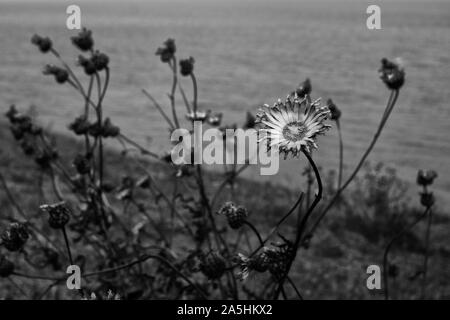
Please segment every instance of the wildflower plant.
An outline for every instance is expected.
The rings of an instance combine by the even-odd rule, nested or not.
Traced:
[[[84,287],[74,293],[84,299],[140,298],[144,299],[173,298],[193,299],[289,298],[289,292],[295,292],[295,298],[303,299],[302,290],[293,280],[291,270],[301,249],[308,247],[321,222],[356,176],[375,145],[393,110],[405,78],[405,70],[397,63],[383,58],[379,76],[390,91],[388,102],[372,141],[347,179],[343,178],[343,142],[340,134],[340,158],[338,183],[334,194],[327,194],[328,204],[322,204],[324,190],[320,170],[314,159],[315,151],[320,152],[319,136],[336,127],[340,131],[343,112],[330,98],[325,105],[311,98],[312,86],[308,78],[283,101],[279,100],[271,106],[265,104],[257,114],[247,113],[243,129],[257,129],[259,146],[268,150],[275,149],[285,157],[298,158],[300,166],[308,168],[308,193],[300,192],[294,204],[277,221],[268,232],[262,232],[253,217],[266,214],[253,212],[245,203],[237,202],[238,176],[249,167],[249,163],[227,167],[219,183],[212,184],[203,164],[173,164],[169,152],[157,152],[144,147],[129,137],[108,117],[104,102],[112,74],[109,56],[96,47],[92,31],[84,29],[70,39],[77,52],[75,67],[67,64],[50,38],[34,35],[31,41],[41,52],[52,55],[55,60],[44,68],[44,75],[52,76],[56,83],[71,87],[80,97],[82,106],[77,116],[66,125],[82,146],[70,160],[61,155],[51,136],[35,119],[11,106],[6,113],[14,139],[27,157],[31,158],[51,185],[51,196],[39,204],[39,214],[35,216],[17,202],[2,174],[0,182],[17,213],[10,217],[8,226],[1,232],[0,278],[18,277],[45,283],[37,296],[44,299],[66,279],[61,265],[82,265]],[[196,121],[224,132],[228,128],[237,128],[238,124],[223,124],[224,114],[199,110],[199,88],[195,58],[178,59],[175,40],[167,39],[155,53],[172,74],[167,108],[147,90],[142,91],[167,124],[169,131],[181,128],[181,119],[186,118],[192,131]],[[124,163],[133,163],[140,172],[110,172],[104,143],[116,140],[123,148]],[[421,202],[430,218],[434,198],[428,189],[437,175],[432,172],[420,172],[417,181],[423,188]],[[246,285],[254,276],[263,278],[264,285],[251,292]],[[294,234],[281,233],[282,227],[296,214],[296,223],[290,223]],[[33,248],[43,253],[38,264],[29,257]],[[170,179],[172,188],[162,188],[159,179]],[[157,171],[162,165],[171,174],[161,178]],[[192,97],[188,96],[182,87],[188,83],[192,88]],[[183,118],[179,114],[177,94],[183,103]],[[318,191],[309,199],[314,185]],[[28,266],[16,264],[22,258]],[[106,296],[92,292],[109,292]]]

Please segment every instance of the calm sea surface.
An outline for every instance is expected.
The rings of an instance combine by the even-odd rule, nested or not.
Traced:
[[[347,168],[352,168],[371,139],[384,108],[388,93],[377,77],[380,57],[402,57],[406,64],[407,80],[396,107],[370,159],[384,162],[396,167],[400,176],[413,183],[418,168],[434,168],[440,173],[437,183],[441,204],[450,201],[450,1],[370,1],[381,6],[382,30],[371,31],[366,28],[366,1],[264,1],[248,0],[234,1],[179,0],[171,1],[76,2],[82,7],[82,24],[93,29],[97,47],[110,55],[112,74],[110,89],[105,101],[106,111],[125,133],[158,152],[169,148],[167,126],[141,93],[141,88],[147,88],[163,105],[169,105],[166,94],[170,89],[170,72],[153,53],[168,36],[176,39],[180,57],[194,56],[196,60],[195,70],[199,81],[199,99],[204,108],[225,112],[225,123],[244,123],[246,110],[254,112],[263,103],[271,104],[279,97],[283,98],[301,81],[307,77],[312,79],[314,97],[332,98],[343,111],[342,123]],[[30,37],[35,32],[52,37],[58,50],[73,64],[77,54],[67,38],[75,32],[65,29],[66,7],[75,1],[29,2],[0,0],[0,103],[5,110],[12,102],[24,108],[32,104],[37,106],[42,120],[60,131],[82,110],[82,100],[67,86],[57,86],[52,79],[41,75],[42,65],[56,61],[49,55],[42,55],[30,43]],[[335,168],[337,164],[337,133],[334,129],[319,140],[318,162],[325,168]],[[275,181],[299,186],[300,161],[281,161],[282,168]],[[246,174],[257,179],[274,179],[259,177],[257,167]],[[182,83],[190,94],[190,83],[186,81]],[[179,114],[185,111],[179,103]],[[417,189],[411,185],[412,196]]]

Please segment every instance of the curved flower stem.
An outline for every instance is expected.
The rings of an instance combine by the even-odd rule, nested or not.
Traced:
[[[239,168],[239,169],[227,176],[221,184],[217,189],[212,198],[211,203],[211,207],[214,207],[218,198],[218,197],[225,186],[229,183],[230,183],[240,174],[246,169],[249,167],[249,163],[247,160],[246,163]]]
[[[278,299],[281,290],[284,282],[289,273],[293,263],[295,260],[300,242],[308,220],[310,216],[322,198],[323,188],[322,182],[319,171],[317,167],[310,154],[303,148],[302,151],[309,163],[313,169],[316,179],[318,187],[318,191],[316,195],[314,200],[311,205],[308,209],[306,213],[298,223],[297,229],[297,233],[295,241],[293,245],[293,255],[289,262],[285,272],[279,283],[278,288],[275,294],[275,299]]]
[[[245,226],[246,225],[254,232],[258,239],[262,247],[263,245],[264,247],[264,244],[261,236],[256,228],[253,224],[246,220],[244,222]]]
[[[171,102],[172,115],[176,128],[180,127],[178,119],[176,112],[175,99],[175,94],[177,86],[178,81],[177,76],[177,61],[175,55],[172,59],[172,62],[169,62],[169,66],[170,66],[173,72],[173,79],[171,91],[169,98]]]
[[[338,182],[338,189],[340,189],[342,184],[343,164],[343,144],[342,133],[339,119],[337,119],[336,122],[339,138],[339,163]]]
[[[393,108],[394,107],[399,94],[399,90],[392,90],[386,108],[385,112],[381,120],[379,127],[374,136],[372,141],[360,160],[358,164],[350,176],[346,181],[339,189],[322,212],[310,230],[306,235],[310,237],[312,236],[322,220],[333,205],[357,174],[375,145]]]
[[[412,223],[399,232],[396,236],[393,237],[386,247],[384,252],[383,259],[383,272],[384,286],[384,290],[385,300],[389,300],[389,293],[388,272],[387,267],[388,269],[388,255],[390,250],[395,242],[403,236],[406,232],[410,230],[427,215],[431,207],[427,207],[423,214],[421,215]]]
[[[21,217],[25,220],[25,222],[30,229],[34,231],[33,235],[36,237],[37,241],[44,245],[38,235],[42,237],[45,241],[59,253],[64,256],[63,250],[54,244],[52,240],[44,233],[42,232],[29,221],[28,222],[27,216],[24,210],[22,209],[13,196],[3,176],[0,171],[0,182],[8,198],[12,205],[17,211]],[[17,220],[13,218],[14,221],[18,221]]]
[[[255,227],[250,222],[246,221],[243,222],[252,229],[258,238],[261,247],[265,246],[264,245],[264,242],[261,237],[259,233]],[[300,300],[303,300],[303,298],[295,284],[292,279],[288,276],[287,275],[286,279],[290,284],[293,288],[297,295]],[[283,293],[283,289],[281,292]]]
[[[191,113],[191,110],[190,105],[186,96],[184,89],[183,89],[180,81],[177,81],[177,85],[181,95],[186,107],[188,113]],[[174,72],[176,75],[176,59],[174,64],[174,65],[173,65],[169,63],[169,65],[173,73]],[[174,67],[175,66],[175,69]]]
[[[271,231],[267,237],[261,242],[261,245],[256,248],[250,255],[250,257],[251,257],[258,252],[257,251],[261,249],[265,244],[278,229],[283,222],[288,218],[303,201],[304,197],[304,193],[302,192],[301,192],[299,197],[296,202],[290,210],[282,217]]]
[[[143,147],[134,141],[123,134],[122,133],[118,136],[119,142],[120,140],[120,139],[136,148],[144,155],[148,155],[154,158],[159,159],[159,156],[155,153]]]
[[[74,261],[73,260],[68,237],[65,226],[61,228],[64,238],[67,251],[67,252],[69,259],[71,265],[74,265]]]
[[[304,300],[303,297],[296,286],[292,279],[288,276],[287,275],[286,279],[291,285],[295,291],[299,299],[300,300]]]
[[[198,91],[197,81],[195,76],[193,72],[191,73],[191,77],[193,84],[193,94],[194,98],[193,101],[193,105],[194,119],[197,115],[197,113]]]
[[[147,90],[143,89],[142,90],[142,91],[147,98],[152,102],[155,107],[160,113],[169,125],[171,130],[175,130],[175,126],[170,119],[163,109],[156,100]]]
[[[182,278],[187,282],[201,295],[203,299],[208,300],[207,296],[204,292],[198,285],[193,282],[170,262],[161,256],[149,254],[142,257],[138,259],[123,265],[118,266],[113,268],[101,270],[96,272],[92,272],[84,274],[84,277],[90,277],[99,275],[107,273],[115,272],[132,267],[133,266],[144,262],[150,259],[155,259],[165,264],[175,272]]]
[[[58,51],[56,49],[52,48],[51,47],[50,52],[61,62],[68,72],[72,77],[75,82],[78,89],[83,96],[86,96],[83,87],[81,83],[78,79],[75,74],[69,66],[62,58]]]
[[[421,295],[422,299],[426,299],[426,285],[428,266],[429,251],[430,237],[431,232],[432,216],[433,211],[430,207],[428,214],[428,220],[426,232],[425,247],[424,257],[423,272],[422,282],[421,289]]]

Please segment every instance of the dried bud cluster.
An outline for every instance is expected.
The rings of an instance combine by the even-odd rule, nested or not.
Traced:
[[[156,55],[160,56],[161,61],[165,63],[167,63],[171,61],[174,57],[176,50],[175,40],[169,38],[164,42],[164,46],[157,49],[156,54]]]
[[[78,35],[71,37],[72,42],[79,50],[84,51],[88,51],[92,50],[94,45],[94,41],[92,35],[92,31],[85,28],[83,28],[78,34]]]
[[[29,237],[29,233],[25,224],[16,222],[10,224],[10,226],[5,230],[1,236],[2,243],[4,247],[8,250],[13,252],[21,250],[25,244]]]
[[[52,42],[50,38],[46,37],[42,37],[36,34],[34,34],[31,39],[32,44],[36,45],[42,53],[46,53],[50,51],[52,48]]]
[[[336,121],[340,119],[341,115],[341,111],[332,100],[333,99],[328,99],[327,104],[327,106],[330,112],[330,119]]]
[[[437,174],[434,170],[430,170],[424,171],[425,170],[420,170],[418,171],[417,180],[417,184],[421,186],[426,187],[432,184],[434,180],[435,179],[439,176]]]
[[[218,214],[223,215],[226,217],[229,225],[232,229],[238,229],[245,223],[247,216],[248,218],[248,213],[246,208],[242,206],[237,206],[233,203],[231,202],[227,202],[219,209]]]
[[[380,77],[381,79],[389,89],[395,90],[399,90],[403,86],[405,79],[405,72],[403,68],[400,63],[391,61],[385,58],[381,59],[381,66],[379,70]]]
[[[200,271],[206,276],[210,279],[217,279],[221,277],[224,273],[226,270],[226,263],[222,256],[219,253],[215,252],[211,252],[206,255],[207,256],[202,257],[202,260],[200,264]]]
[[[60,67],[53,65],[49,64],[44,67],[43,74],[46,75],[53,75],[57,83],[62,84],[64,84],[69,78],[69,74],[67,70]]]
[[[193,57],[189,57],[188,59],[180,60],[180,71],[181,75],[185,76],[189,76],[193,73],[194,65],[195,61]]]
[[[301,83],[295,91],[297,94],[299,98],[303,98],[311,93],[312,89],[311,81],[308,77],[303,83]]]
[[[40,209],[48,213],[49,217],[48,221],[51,228],[58,229],[64,228],[70,219],[70,211],[67,206],[65,202],[61,202],[53,204],[40,206]]]

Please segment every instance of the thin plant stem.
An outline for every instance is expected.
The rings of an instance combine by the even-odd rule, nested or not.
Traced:
[[[394,106],[397,100],[399,94],[399,90],[392,90],[387,104],[385,113],[375,134],[372,141],[352,173],[346,181],[337,191],[333,197],[325,208],[321,213],[316,221],[310,230],[307,234],[307,236],[312,236],[322,220],[340,196],[357,174],[375,145]]]
[[[172,62],[173,66],[171,66],[171,68],[173,72],[173,76],[172,87],[171,92],[169,96],[171,103],[172,114],[173,118],[176,128],[179,128],[180,126],[177,115],[176,111],[175,98],[175,94],[177,86],[178,81],[177,76],[177,60],[175,56],[172,58]],[[170,62],[169,65],[171,64]]]
[[[246,225],[254,232],[258,239],[258,240],[263,247],[264,245],[262,238],[260,234],[256,228],[253,224],[246,220],[244,222],[245,226]]]
[[[144,262],[150,259],[155,259],[165,264],[174,271],[182,278],[187,282],[201,295],[203,299],[208,300],[207,296],[202,289],[179,270],[170,262],[161,256],[149,254],[138,259],[128,263],[115,267],[94,272],[85,273],[83,277],[89,277],[96,276],[107,273],[115,272],[132,267],[133,266]]]
[[[163,109],[159,104],[153,97],[149,92],[144,89],[142,89],[142,91],[152,102],[156,108],[160,113],[169,125],[172,131],[173,129],[174,131],[175,127],[174,125]]]
[[[426,286],[428,267],[429,253],[430,239],[432,220],[433,209],[432,211],[431,207],[428,213],[428,218],[426,231],[425,244],[424,258],[423,267],[423,273],[421,289],[421,295],[422,299],[426,299]]]
[[[299,220],[297,228],[297,233],[295,241],[293,245],[293,255],[289,262],[285,272],[279,283],[278,288],[275,294],[275,299],[277,299],[282,288],[284,281],[289,274],[291,266],[295,260],[300,242],[301,242],[303,233],[306,227],[307,222],[310,216],[322,198],[323,188],[322,182],[319,171],[309,152],[302,148],[302,151],[309,163],[313,169],[316,178],[318,189],[317,193],[314,200],[304,216]]]
[[[336,120],[336,125],[339,137],[339,162],[338,181],[338,187],[336,188],[340,189],[342,184],[343,166],[343,143],[342,132],[339,119]]]
[[[424,212],[424,213],[419,216],[415,221],[408,226],[403,229],[396,235],[392,238],[386,247],[384,251],[383,258],[383,270],[384,288],[384,292],[385,300],[389,300],[389,291],[388,268],[388,256],[391,249],[394,243],[399,239],[408,231],[409,231],[427,215],[429,210],[430,210],[430,207],[427,207]]]
[[[61,228],[63,234],[67,251],[67,252],[69,259],[71,265],[74,265],[74,261],[73,260],[68,237],[65,226],[64,228],[63,226],[62,230]]]

